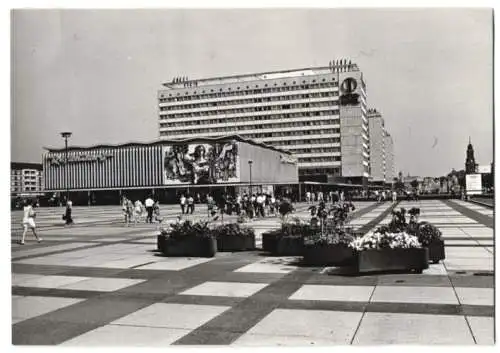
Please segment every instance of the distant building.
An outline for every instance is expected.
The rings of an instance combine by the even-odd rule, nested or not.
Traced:
[[[469,136],[469,144],[468,144],[466,153],[465,172],[467,174],[473,174],[477,173],[477,166],[478,166],[475,161],[474,152],[473,145],[472,147],[471,141]]]
[[[185,77],[174,79],[158,91],[159,117],[159,138],[174,139],[208,138],[235,134],[293,153],[298,160],[299,177],[301,181],[330,182],[335,179],[357,184],[366,184],[369,177],[369,142],[365,84],[362,73],[356,64],[344,59],[331,62],[327,66],[219,77],[192,80]]]
[[[32,163],[25,163],[11,162],[11,197],[22,197],[39,196],[43,191],[43,187],[42,164]]]
[[[369,109],[367,115],[369,124],[369,134],[370,170],[371,180],[375,182],[383,182],[388,183],[392,182],[395,175],[394,156],[394,149],[392,137],[385,128],[385,123],[381,113],[374,109]]]
[[[277,195],[284,195],[291,187],[298,188],[298,172],[296,159],[288,152],[235,135],[217,138],[196,138],[180,140],[159,140],[148,143],[128,143],[117,145],[73,146],[69,147],[67,161],[64,148],[48,148],[43,157],[43,165],[46,191],[64,194],[69,188],[71,200],[76,204],[105,204],[118,203],[124,194],[134,200],[143,200],[150,195],[161,202],[177,202],[180,193],[204,194],[222,192],[232,195],[248,192],[250,188],[254,193],[261,190],[269,190]]]
[[[385,130],[384,144],[385,150],[385,178],[386,182],[392,182],[395,177],[396,177],[395,162],[394,144],[391,135]]]

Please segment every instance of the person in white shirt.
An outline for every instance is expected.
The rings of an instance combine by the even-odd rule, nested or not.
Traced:
[[[306,202],[309,203],[310,203],[311,199],[311,194],[308,190],[306,193]]]
[[[186,208],[186,198],[183,193],[180,198],[180,205],[182,214],[185,214]]]
[[[265,217],[264,207],[265,197],[263,194],[259,194],[256,199],[257,207],[257,211],[256,209],[257,216]]]
[[[36,225],[34,219],[36,216],[36,214],[33,208],[32,203],[34,203],[30,200],[28,200],[25,205],[23,209],[23,222],[22,222],[24,230],[23,231],[22,238],[20,242],[21,246],[25,244],[25,237],[29,227],[29,229],[31,229],[34,235],[38,242],[42,242],[42,238],[38,237],[37,233],[36,232]]]
[[[148,197],[145,201],[145,206],[147,213],[147,217],[146,222],[153,223],[153,212],[154,200],[150,197]]]
[[[398,192],[394,191],[392,193],[392,202],[396,202],[397,200],[397,193]]]

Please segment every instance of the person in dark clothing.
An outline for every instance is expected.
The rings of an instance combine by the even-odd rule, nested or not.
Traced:
[[[70,201],[68,201],[66,207],[64,218],[65,222],[65,225],[70,225],[74,224],[74,222],[72,218],[72,202]]]

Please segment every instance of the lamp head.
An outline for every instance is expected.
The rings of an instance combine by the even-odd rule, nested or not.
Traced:
[[[73,132],[62,132],[60,133],[63,138],[67,138],[71,137],[72,133]]]

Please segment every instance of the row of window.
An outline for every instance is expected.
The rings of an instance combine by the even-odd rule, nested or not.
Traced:
[[[332,147],[328,148],[309,148],[293,149],[291,152],[295,153],[293,154],[312,153],[330,153],[341,152],[340,147]]]
[[[341,173],[341,168],[337,167],[335,168],[300,168],[299,171],[299,175],[322,175],[326,174],[333,175],[340,175]]]
[[[324,162],[341,161],[341,157],[339,156],[333,156],[329,157],[311,157],[299,158],[298,161],[300,163],[321,162]]]
[[[284,128],[291,127],[297,127],[320,126],[336,124],[340,124],[340,118],[330,119],[325,120],[309,121],[287,122],[281,122],[269,124],[263,124],[253,121],[256,124],[250,125],[246,125],[254,129]],[[192,126],[201,126],[200,121],[185,121],[187,122],[165,123],[160,123],[161,128],[183,127]],[[216,120],[205,121],[203,125],[225,124],[228,125],[237,124],[242,122],[241,119],[220,119]],[[265,119],[268,120],[273,120],[269,119]]]
[[[286,146],[291,146],[309,144],[317,144],[336,143],[340,143],[340,138],[338,137],[334,137],[332,138],[328,138],[306,139],[299,140],[277,141],[268,141],[270,142],[263,141],[267,144],[275,146],[280,146],[286,150]],[[258,134],[251,134],[249,135],[245,135],[245,137],[252,138],[257,138],[259,137],[254,137],[250,135],[260,135]]]
[[[321,92],[304,94],[288,95],[283,95],[272,97],[263,97],[247,99],[230,100],[224,101],[220,101],[208,103],[186,104],[173,105],[169,106],[161,106],[159,111],[168,111],[188,109],[195,109],[213,107],[217,107],[237,105],[251,104],[269,102],[273,102],[295,100],[311,99],[318,98],[323,98],[334,97],[339,95],[338,90],[333,92]]]
[[[254,138],[279,137],[288,136],[296,136],[311,135],[320,134],[318,135],[340,133],[340,128],[326,129],[319,130],[295,131],[275,132],[271,132],[255,134],[245,134],[245,131],[249,131],[257,129],[253,126],[239,126],[237,127],[224,127],[204,129],[189,129],[177,131],[169,131],[167,135],[167,133],[163,134],[163,136],[175,136],[193,134],[202,134],[218,132],[225,133],[237,132],[245,136],[245,137],[254,136]]]
[[[291,86],[284,82],[280,88],[277,83],[273,83],[273,87],[269,87],[269,84],[264,84],[264,88],[259,88],[262,86],[256,85],[253,88],[248,85],[243,87],[237,85],[236,89],[229,87],[225,89],[221,88],[218,90],[213,88],[209,90],[193,91],[192,92],[186,91],[184,92],[184,96],[181,96],[181,92],[173,93],[168,93],[168,98],[166,93],[160,95],[160,103],[166,102],[187,101],[195,99],[205,99],[248,95],[255,94],[293,91],[297,90],[314,89],[333,87],[338,87],[338,82],[332,78],[332,82],[327,82],[325,78],[323,78],[321,83],[316,83],[314,79],[312,84],[305,84],[306,81],[303,81],[303,84],[298,84],[295,80]]]
[[[178,124],[188,124],[186,126],[195,125],[202,125],[222,123],[226,123],[251,122],[265,120],[274,120],[278,119],[299,118],[305,117],[326,116],[339,116],[340,111],[336,109],[332,110],[326,110],[311,112],[282,113],[277,114],[261,115],[255,115],[243,117],[220,117],[216,119],[204,119],[188,121],[165,122],[161,122],[159,126],[163,127],[184,126]],[[159,121],[165,120],[164,118]]]
[[[270,106],[256,107],[237,108],[229,109],[223,109],[206,111],[202,111],[185,113],[171,113],[161,114],[161,119],[177,119],[191,117],[196,117],[217,115],[228,114],[233,114],[250,113],[266,111],[281,111],[291,109],[318,108],[323,108],[327,107],[338,106],[339,104],[337,100],[332,101],[313,103],[287,104]]]

